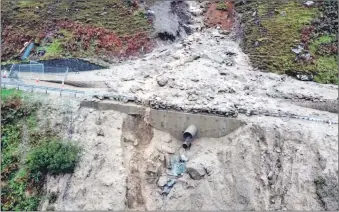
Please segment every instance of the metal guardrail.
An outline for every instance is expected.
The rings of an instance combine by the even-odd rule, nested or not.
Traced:
[[[73,93],[76,98],[78,94],[81,95],[86,95],[86,92],[84,91],[75,90],[69,89],[57,88],[44,86],[30,85],[20,83],[12,82],[1,82],[2,87],[5,88],[10,88],[8,87],[19,89],[17,90],[22,90],[30,92],[38,91],[38,90],[42,92],[40,93],[44,93],[47,94],[49,90],[49,92],[59,92],[61,97],[63,92],[64,93],[72,94]],[[88,93],[87,95],[94,95],[94,93],[92,94]]]

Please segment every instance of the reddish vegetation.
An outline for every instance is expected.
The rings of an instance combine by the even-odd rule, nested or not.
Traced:
[[[304,27],[302,30],[301,42],[303,43],[307,46],[315,29],[315,27],[311,26],[307,27]]]
[[[58,29],[66,29],[72,33],[76,42],[72,41],[65,43],[63,47],[68,50],[72,51],[76,51],[80,44],[82,50],[88,50],[91,46],[94,47],[96,52],[103,50],[110,53],[115,56],[120,57],[135,56],[139,54],[142,48],[144,52],[148,52],[153,48],[153,44],[149,36],[146,32],[143,32],[128,36],[119,36],[113,32],[109,30],[102,28],[66,21],[58,22]]]
[[[227,30],[231,29],[234,21],[234,7],[232,2],[227,2],[226,0],[225,4],[227,5],[227,11],[219,10],[217,8],[217,3],[210,3],[209,7],[206,13],[205,14],[205,22],[208,27],[212,27],[219,26],[223,29]]]
[[[12,59],[13,55],[17,55],[22,48],[25,42],[29,41],[32,39],[38,42],[42,41],[45,37],[55,37],[59,29],[65,29],[72,35],[71,39],[62,42],[62,46],[65,51],[64,52],[70,53],[75,56],[82,56],[77,54],[77,52],[89,51],[90,49],[95,51],[95,53],[104,52],[109,55],[122,58],[122,57],[135,56],[139,55],[142,51],[145,53],[150,51],[153,47],[153,43],[147,32],[141,32],[133,35],[123,36],[118,35],[112,31],[107,29],[84,24],[77,23],[69,21],[58,21],[53,27],[49,26],[43,27],[40,32],[33,35],[29,35],[26,33],[21,33],[10,27],[5,28],[2,34],[2,38],[4,41],[2,48],[2,60]]]

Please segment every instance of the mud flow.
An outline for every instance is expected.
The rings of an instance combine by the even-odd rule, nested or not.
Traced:
[[[319,210],[336,208],[338,187],[337,186],[337,135],[334,130],[326,131],[327,125],[320,123],[316,125],[312,122],[300,125],[299,120],[291,121],[287,123],[265,117],[253,119],[244,117],[230,118],[148,110],[127,110],[124,106],[125,112],[121,109],[100,111],[81,107],[75,122],[74,139],[81,142],[86,151],[74,174],[49,178],[47,184],[47,193],[55,192],[59,195],[54,205],[56,210],[93,210],[99,208],[106,210],[256,210],[303,210],[310,209]],[[182,133],[190,124],[196,124],[199,132],[188,149],[182,149],[183,140]]]

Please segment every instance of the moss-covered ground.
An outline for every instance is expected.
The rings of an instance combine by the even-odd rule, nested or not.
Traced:
[[[246,24],[244,30],[244,51],[249,54],[251,60],[255,67],[277,73],[293,75],[302,73],[314,76],[314,80],[321,83],[338,83],[338,67],[337,44],[338,40],[336,36],[337,31],[337,27],[331,27],[329,31],[318,22],[323,22],[324,17],[330,18],[328,10],[336,11],[334,2],[329,6],[322,2],[311,7],[304,6],[303,2],[293,1],[254,1],[238,7],[237,10],[243,13],[243,22]],[[306,60],[299,57],[291,50],[299,44],[304,45],[304,50],[299,54],[310,54],[310,57]],[[335,22],[328,22],[329,26],[337,26]],[[337,10],[333,17],[338,19]]]

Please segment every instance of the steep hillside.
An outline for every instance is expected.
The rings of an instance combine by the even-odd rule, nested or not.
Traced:
[[[139,7],[136,1],[109,0],[83,1],[55,0],[26,0],[16,1],[4,0],[1,7],[2,17],[2,61],[18,59],[19,53],[24,46],[24,42],[35,41],[37,47],[33,58],[48,59],[62,57],[82,57],[95,56],[99,57],[136,55],[142,51],[145,52],[150,51],[151,45],[149,34],[151,28],[144,9]]]
[[[326,0],[307,4],[306,1],[253,1],[245,3],[239,2],[235,10],[243,15],[242,20],[244,27],[244,38],[243,49],[249,56],[253,65],[259,69],[279,73],[284,73],[296,76],[301,80],[313,80],[322,83],[338,83],[338,48],[337,50],[338,39],[336,35],[338,34],[338,2]]]

